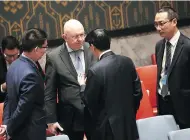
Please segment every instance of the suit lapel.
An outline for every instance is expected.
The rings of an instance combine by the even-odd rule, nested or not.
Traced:
[[[160,75],[162,68],[162,64],[164,51],[165,47],[165,43],[164,38],[163,40],[160,47],[161,47],[159,50],[158,54],[157,55],[157,59],[158,71],[159,75]]]
[[[77,73],[74,66],[70,57],[67,49],[65,44],[63,44],[59,55],[60,55],[62,61],[63,61],[65,65],[74,77],[77,79]]]
[[[177,60],[182,50],[183,46],[183,37],[184,36],[180,35],[177,45],[175,49],[175,50],[172,61],[171,65],[168,72],[168,77],[169,77],[171,72],[173,68],[176,63]]]

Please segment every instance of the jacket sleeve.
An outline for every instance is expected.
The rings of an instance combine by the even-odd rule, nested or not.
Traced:
[[[57,99],[57,86],[56,79],[57,81],[56,75],[56,71],[54,65],[51,60],[49,56],[47,54],[46,58],[45,73],[46,73],[45,80],[46,87],[45,88],[45,107],[47,119],[47,123],[52,123],[57,122],[57,113],[56,109]]]
[[[96,114],[97,110],[97,107],[100,96],[101,89],[101,85],[98,81],[97,77],[93,71],[89,70],[88,73],[87,77],[86,86],[84,93],[84,97],[83,100],[91,115],[91,116],[95,116],[93,115]]]
[[[7,131],[9,136],[13,136],[12,135],[16,130],[18,130],[21,125],[26,118],[31,115],[31,111],[34,106],[35,99],[36,99],[38,95],[38,91],[40,86],[40,82],[39,84],[37,75],[33,74],[27,74],[22,80],[20,84],[19,90],[20,90],[19,98],[18,100],[18,104],[16,109],[11,116],[11,117],[8,121],[7,127]],[[5,105],[5,109],[6,111],[6,107]]]

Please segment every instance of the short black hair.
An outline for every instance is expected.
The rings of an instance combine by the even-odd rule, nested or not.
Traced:
[[[2,40],[1,44],[3,53],[5,49],[11,50],[16,49],[14,48],[20,49],[19,42],[14,36],[5,36]]]
[[[24,32],[22,39],[22,51],[26,51],[29,52],[33,50],[36,46],[40,46],[44,44],[44,42],[47,38],[47,36],[46,32],[41,29],[37,28],[31,28]]]
[[[178,20],[178,15],[175,9],[169,6],[165,6],[161,8],[158,12],[158,13],[167,12],[168,14],[168,19],[170,20],[174,19]]]
[[[110,49],[111,38],[110,37],[108,34],[107,30],[98,28],[96,29],[95,29],[88,33],[85,39],[85,41],[89,43],[90,45],[93,44],[98,50],[103,51]]]

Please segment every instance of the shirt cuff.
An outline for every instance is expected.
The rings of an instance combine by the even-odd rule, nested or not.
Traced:
[[[5,92],[2,87],[2,84],[0,87],[1,92],[4,93],[5,93]]]

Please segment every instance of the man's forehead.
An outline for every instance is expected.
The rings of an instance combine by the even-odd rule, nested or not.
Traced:
[[[168,13],[166,12],[160,12],[162,13],[157,13],[155,17],[155,21],[161,21],[167,19],[168,19]]]
[[[74,35],[83,34],[84,32],[84,28],[76,28],[74,29],[74,28],[69,30],[68,29],[67,34]]]
[[[10,49],[12,50],[5,48],[4,53],[11,54],[18,53],[19,49],[18,48]]]

